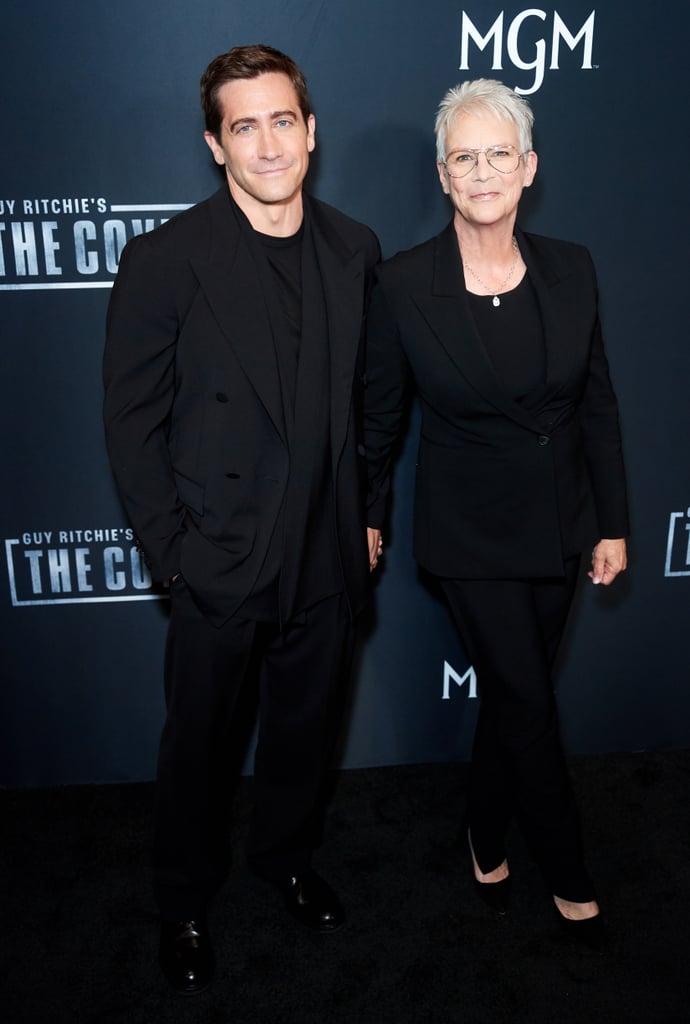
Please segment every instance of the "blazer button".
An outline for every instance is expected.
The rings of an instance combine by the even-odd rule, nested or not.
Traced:
[[[547,446],[550,442],[550,437],[542,434],[538,436],[537,440],[538,446]]]
[[[228,402],[228,398],[226,394],[222,393],[218,392],[220,393],[216,393],[216,400],[221,403],[226,403]]]

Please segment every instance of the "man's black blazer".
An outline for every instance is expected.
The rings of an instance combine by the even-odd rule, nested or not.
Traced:
[[[390,481],[392,449],[400,427],[408,381],[413,378],[421,406],[422,420],[415,493],[414,546],[417,562],[436,575],[459,578],[513,578],[557,576],[563,573],[563,561],[600,539],[625,537],[629,532],[626,491],[616,399],[610,381],[599,321],[596,279],[591,259],[584,247],[516,231],[516,236],[535,291],[544,329],[547,371],[542,390],[529,401],[530,410],[513,400],[497,376],[470,314],[454,226],[452,222],[440,235],[383,263],[378,270],[368,315],[365,441],[370,465],[369,526],[380,529],[384,521]]]
[[[156,580],[165,580],[180,572],[211,620],[220,625],[238,608],[256,582],[283,499],[290,470],[277,362],[267,306],[247,240],[225,186],[213,196],[150,233],[136,237],[125,247],[109,305],[104,363],[106,439],[122,501]],[[374,233],[334,209],[304,195],[305,217],[309,218],[322,279],[328,322],[330,380],[322,382],[330,393],[331,448],[339,548],[347,596],[354,612],[363,604],[369,585],[364,488],[366,476],[360,432],[362,358],[360,345],[367,287],[380,251]]]

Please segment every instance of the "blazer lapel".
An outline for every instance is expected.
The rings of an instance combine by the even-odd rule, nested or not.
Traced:
[[[337,458],[344,443],[349,415],[353,381],[362,325],[364,257],[362,252],[351,252],[318,208],[305,195],[305,207],[310,217],[316,254],[320,270],[327,314],[330,363],[331,409],[331,438],[334,457]]]
[[[212,208],[211,241],[207,260],[197,259],[191,263],[220,329],[228,342],[281,437],[285,439],[285,430],[279,373],[267,303],[261,284],[261,276],[250,247],[244,236],[227,191],[222,189],[214,198]]]
[[[559,293],[559,288],[569,273],[568,268],[562,265],[556,266],[553,259],[547,259],[540,249],[538,237],[527,234],[516,228],[515,234],[535,292],[541,315],[546,353],[546,389],[558,391],[576,368],[581,355],[577,339],[571,337],[570,329],[574,312]]]

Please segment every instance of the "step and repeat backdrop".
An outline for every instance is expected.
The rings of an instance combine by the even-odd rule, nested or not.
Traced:
[[[167,621],[166,594],[152,586],[114,489],[104,448],[101,418],[101,360],[106,306],[123,245],[215,191],[221,180],[203,139],[197,80],[211,58],[239,43],[267,42],[293,55],[307,76],[317,121],[317,146],[308,181],[312,192],[375,229],[387,257],[438,232],[451,214],[436,177],[433,123],[438,102],[449,86],[472,77],[497,77],[529,98],[536,116],[537,181],[521,204],[522,227],[587,244],[597,262],[609,359],[621,406],[634,526],[629,574],[609,592],[582,583],[563,655],[558,687],[566,745],[572,753],[680,747],[690,743],[690,348],[687,323],[688,173],[686,42],[690,7],[614,0],[595,8],[579,0],[532,8],[523,3],[390,0],[199,0],[28,2],[4,5],[0,38],[4,154],[0,169],[0,418],[2,492],[0,784],[18,786],[151,779],[162,718],[162,653]],[[418,414],[414,405],[397,467],[395,501],[374,603],[364,626],[340,763],[349,767],[468,758],[476,714],[478,685],[441,601],[411,560],[411,509]]]

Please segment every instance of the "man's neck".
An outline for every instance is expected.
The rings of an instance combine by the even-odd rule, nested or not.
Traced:
[[[247,218],[252,227],[260,233],[277,237],[290,237],[298,232],[303,220],[303,201],[301,188],[292,196],[288,199],[277,203],[265,203],[255,199],[242,190],[234,188],[231,183],[230,188],[231,196]]]

